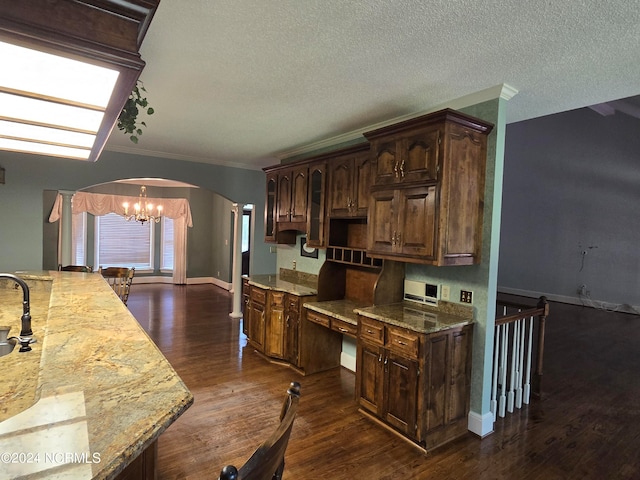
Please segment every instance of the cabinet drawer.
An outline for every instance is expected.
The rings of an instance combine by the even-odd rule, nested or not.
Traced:
[[[360,327],[359,333],[361,338],[370,342],[380,345],[384,345],[384,325],[380,322],[364,317],[359,317]]]
[[[277,307],[284,307],[284,305],[285,293],[281,292],[272,292],[270,293],[271,299],[271,305]]]
[[[419,348],[419,334],[408,330],[391,326],[387,326],[387,340],[386,347],[392,351],[411,358],[418,358]]]
[[[307,311],[307,319],[312,322],[316,323],[325,327],[330,328],[330,318],[327,316],[314,311],[308,310]]]
[[[335,318],[331,318],[331,329],[350,336],[355,337],[357,333],[357,326]]]
[[[266,290],[261,289],[256,287],[252,287],[251,290],[250,296],[252,301],[265,305],[266,303],[266,298],[267,294]]]

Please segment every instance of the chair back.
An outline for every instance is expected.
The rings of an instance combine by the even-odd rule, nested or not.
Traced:
[[[93,272],[93,268],[92,266],[80,265],[72,265],[62,266],[60,263],[58,266],[58,271],[80,272],[85,273],[91,273]]]
[[[231,464],[222,469],[218,480],[281,480],[284,469],[284,456],[297,412],[300,395],[300,384],[296,382],[291,382],[280,413],[280,423],[276,430],[262,443],[244,465],[238,469]]]
[[[127,267],[112,267],[104,268],[100,267],[99,271],[122,301],[126,306],[131,285],[134,277],[135,271],[134,267],[129,268]]]

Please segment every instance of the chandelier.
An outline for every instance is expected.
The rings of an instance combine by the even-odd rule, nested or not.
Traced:
[[[128,221],[134,220],[139,222],[144,225],[145,222],[152,222],[159,223],[161,216],[162,206],[158,205],[156,208],[158,214],[154,215],[153,212],[154,206],[147,202],[146,186],[141,186],[140,188],[139,201],[133,205],[134,212],[130,214],[129,211],[129,203],[124,201],[123,205],[124,211],[123,217]]]

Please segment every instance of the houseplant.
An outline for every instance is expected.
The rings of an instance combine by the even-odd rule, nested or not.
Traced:
[[[147,124],[143,121],[138,121],[138,116],[141,111],[149,115],[154,114],[154,109],[149,106],[146,96],[146,90],[142,82],[138,80],[131,94],[127,100],[118,118],[117,126],[119,130],[122,130],[125,134],[130,135],[130,140],[134,143],[138,144],[138,137],[143,133],[141,127]]]

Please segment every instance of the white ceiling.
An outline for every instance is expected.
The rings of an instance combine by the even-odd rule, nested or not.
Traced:
[[[496,94],[504,83],[519,92],[507,103],[507,122],[515,122],[640,94],[640,0],[546,0],[542,1],[502,0],[162,0],[140,51],[147,65],[141,77],[156,113],[146,119],[147,126],[137,146],[115,128],[107,145],[108,150],[251,168],[279,163],[280,158],[354,138],[374,125],[450,105],[455,106]]]

